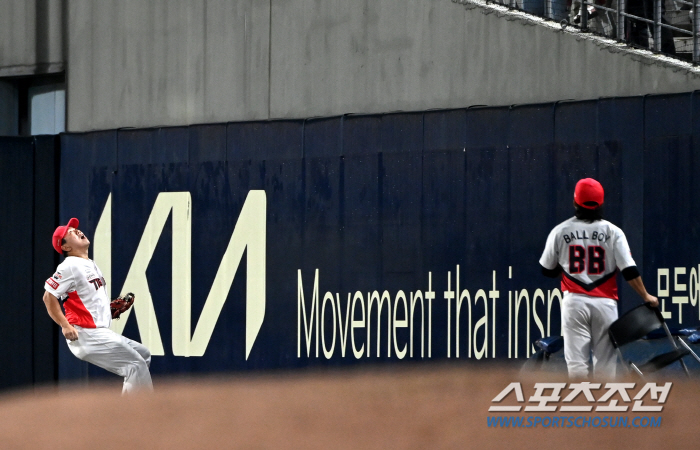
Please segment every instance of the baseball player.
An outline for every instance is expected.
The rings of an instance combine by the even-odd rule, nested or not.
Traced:
[[[106,283],[99,268],[88,257],[89,239],[78,229],[79,221],[75,218],[71,218],[67,225],[57,227],[52,238],[52,245],[57,252],[66,256],[64,260],[57,268],[53,276],[46,280],[43,300],[50,316],[61,328],[71,352],[77,357],[125,378],[122,393],[131,393],[138,390],[152,390],[152,382],[149,370],[151,358],[149,350],[141,344],[116,333],[109,329],[112,318],[110,307],[110,300],[106,292]],[[64,315],[59,299],[63,301]]]
[[[617,276],[618,270],[645,302],[654,307],[658,306],[658,299],[647,292],[631,254],[627,240],[622,230],[602,217],[602,207],[604,200],[604,191],[599,181],[586,177],[577,183],[574,194],[575,216],[556,226],[549,234],[544,251],[539,261],[544,275],[555,278],[561,275],[561,288],[564,292],[561,314],[565,356],[569,376],[573,378],[585,378],[589,376],[591,355],[592,359],[592,375],[596,377],[613,378],[616,370],[616,353],[607,333],[610,324],[618,318],[617,303],[618,297]]]

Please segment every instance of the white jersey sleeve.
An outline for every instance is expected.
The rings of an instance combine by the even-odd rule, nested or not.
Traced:
[[[625,235],[621,229],[617,228],[616,231],[616,240],[614,243],[614,251],[617,268],[621,271],[629,267],[635,266],[636,264],[632,256],[630,248]]]
[[[44,286],[45,290],[55,296],[56,298],[61,299],[65,298],[69,292],[75,290],[75,281],[72,268],[69,265],[61,263],[57,268],[55,273],[51,277],[47,279]]]
[[[558,248],[556,244],[558,233],[558,229],[556,228],[550,232],[546,242],[544,251],[539,261],[541,266],[547,269],[552,270],[556,268],[559,263],[559,259]]]

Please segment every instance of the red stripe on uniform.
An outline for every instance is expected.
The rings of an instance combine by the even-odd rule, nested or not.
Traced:
[[[618,294],[617,281],[615,275],[602,284],[589,291],[571,280],[567,276],[562,276],[561,285],[562,291],[567,291],[573,293],[583,294],[596,297],[612,298],[610,299],[618,300]]]
[[[86,328],[96,328],[93,318],[90,312],[86,309],[84,304],[78,295],[76,290],[68,294],[68,298],[64,303],[65,315],[68,321],[72,325],[77,325]]]

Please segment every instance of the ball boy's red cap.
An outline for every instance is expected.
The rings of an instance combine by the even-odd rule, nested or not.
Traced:
[[[595,209],[601,206],[604,202],[604,191],[602,185],[594,179],[590,178],[580,179],[575,188],[574,197],[574,201],[580,206],[587,209]]]
[[[52,244],[54,248],[59,254],[64,254],[61,248],[63,240],[69,228],[76,228],[79,226],[79,222],[77,218],[71,218],[67,225],[57,227],[53,234],[52,240]]]

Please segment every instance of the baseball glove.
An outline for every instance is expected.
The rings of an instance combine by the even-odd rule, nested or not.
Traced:
[[[135,297],[133,293],[129,293],[119,297],[111,301],[110,305],[111,313],[113,319],[119,319],[122,313],[126,312],[129,308],[133,305]]]

